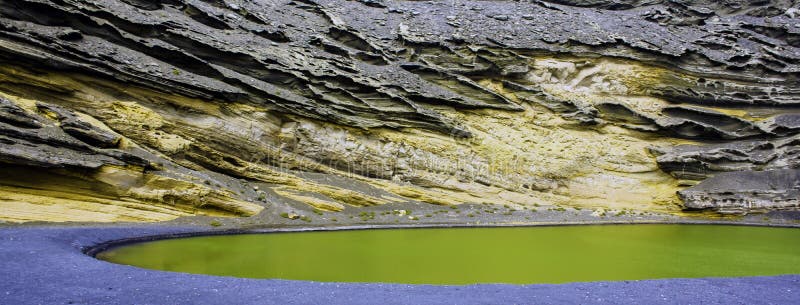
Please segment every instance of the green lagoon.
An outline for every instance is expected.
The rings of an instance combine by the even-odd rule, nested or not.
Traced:
[[[429,284],[515,283],[519,284],[671,278],[720,277],[791,274],[800,274],[800,229],[739,226],[697,225],[590,225],[582,226],[422,229],[387,229],[229,235],[169,239],[123,246],[100,253],[97,257],[110,262],[160,270],[252,278],[265,278],[341,282],[376,282]]]

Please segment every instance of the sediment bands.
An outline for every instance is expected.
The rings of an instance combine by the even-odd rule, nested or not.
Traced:
[[[326,211],[396,202],[422,202],[435,204],[488,203],[515,205],[569,205],[608,209],[628,208],[669,212],[702,209],[733,213],[797,208],[800,116],[800,14],[795,3],[775,0],[746,5],[733,1],[334,1],[140,1],[136,0],[62,1],[3,1],[0,7],[0,120],[0,220],[163,220],[185,215],[253,215],[272,205],[303,203]]]

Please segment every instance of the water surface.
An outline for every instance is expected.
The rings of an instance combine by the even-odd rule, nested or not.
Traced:
[[[493,283],[558,283],[582,281],[623,280],[687,277],[718,277],[793,274],[800,274],[800,229],[734,226],[688,225],[595,225],[579,226],[494,228],[408,229],[255,234],[197,237],[163,240],[120,247],[99,254],[98,258],[112,262],[160,270],[254,278],[271,278],[324,281],[450,284]]]

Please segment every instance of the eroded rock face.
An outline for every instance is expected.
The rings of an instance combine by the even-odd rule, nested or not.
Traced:
[[[792,1],[769,1],[746,4],[735,1],[339,1],[316,0],[244,1],[21,0],[2,3],[0,13],[0,161],[9,173],[41,168],[43,177],[22,179],[27,182],[2,181],[1,187],[39,189],[44,199],[13,198],[0,190],[0,201],[38,204],[73,194],[35,181],[65,186],[71,175],[106,187],[85,189],[76,203],[99,197],[169,208],[173,215],[200,213],[254,214],[265,205],[261,196],[236,189],[237,179],[269,184],[271,200],[303,203],[334,212],[348,207],[414,201],[437,204],[494,203],[518,205],[555,204],[677,212],[684,208],[741,213],[787,207],[793,192],[788,185],[770,196],[747,195],[765,186],[758,183],[746,190],[725,189],[717,182],[734,176],[773,179],[760,171],[792,171],[797,165],[800,95],[800,14]],[[0,211],[0,218],[22,220],[48,219],[38,216],[24,217],[26,206],[11,216]],[[315,179],[305,173],[320,173],[329,179]],[[123,216],[132,213],[126,210],[105,213]],[[708,182],[682,190],[708,177]]]
[[[724,213],[743,213],[755,211],[765,211],[783,209],[797,209],[800,205],[800,172],[795,169],[783,169],[781,170],[749,171],[726,172],[719,174],[702,182],[693,188],[680,192],[681,198],[685,201],[688,208],[697,209],[714,209]]]
[[[87,221],[164,220],[193,213],[210,214],[197,208],[212,207],[220,214],[252,215],[264,209],[258,205],[234,199],[228,191],[201,186],[190,180],[158,174],[161,165],[156,164],[160,158],[130,143],[122,143],[122,137],[98,121],[64,108],[40,102],[18,105],[0,96],[0,107],[5,111],[0,121],[0,159],[3,176],[0,180],[0,197],[3,203],[3,218],[17,221],[34,220],[82,220]],[[101,209],[95,205],[107,205]]]

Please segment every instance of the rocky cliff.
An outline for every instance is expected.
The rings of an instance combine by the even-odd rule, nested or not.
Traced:
[[[515,206],[571,206],[604,209],[629,209],[675,213],[692,209],[734,213],[797,208],[800,187],[800,12],[797,1],[607,0],[498,1],[264,0],[1,0],[0,13],[0,220],[155,221],[186,215],[252,215],[277,204],[302,204],[329,211],[397,202],[418,202],[441,205],[488,203]]]

